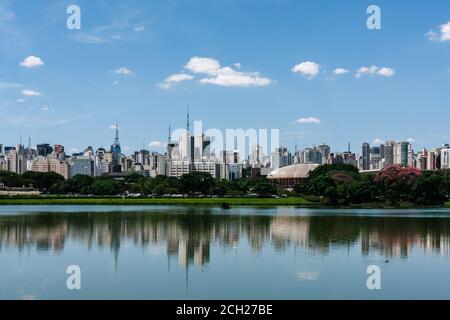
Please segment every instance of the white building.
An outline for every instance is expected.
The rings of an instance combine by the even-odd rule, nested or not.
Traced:
[[[179,157],[183,159],[189,159],[190,162],[191,156],[191,137],[189,133],[184,133],[180,135],[179,142]]]
[[[211,176],[215,178],[219,178],[220,176],[220,164],[217,163],[213,160],[200,160],[198,161],[194,161],[192,168],[192,171],[197,172],[203,172],[211,174]]]
[[[441,151],[441,169],[450,169],[450,148],[443,148]]]
[[[190,173],[190,159],[172,159],[170,162],[170,171],[169,175],[173,177],[181,177],[182,175]]]

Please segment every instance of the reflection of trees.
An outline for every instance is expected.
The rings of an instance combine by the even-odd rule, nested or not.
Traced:
[[[176,257],[182,265],[198,264],[203,265],[209,263],[211,244],[230,248],[236,247],[244,240],[248,241],[253,251],[258,252],[265,246],[271,245],[274,250],[282,252],[293,246],[309,249],[314,254],[326,254],[332,246],[339,247],[349,247],[361,244],[362,253],[366,255],[372,254],[407,257],[415,246],[425,252],[447,254],[450,246],[450,219],[442,218],[424,218],[333,216],[292,217],[286,216],[250,216],[212,215],[207,210],[201,213],[183,212],[179,214],[143,212],[83,213],[53,213],[30,215],[0,217],[0,250],[5,247],[15,247],[18,251],[29,250],[58,253],[63,250],[66,242],[75,242],[84,244],[88,248],[105,248],[111,250],[117,259],[122,243],[130,243],[144,248],[153,245],[165,245],[169,258]]]

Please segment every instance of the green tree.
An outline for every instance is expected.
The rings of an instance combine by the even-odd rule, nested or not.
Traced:
[[[181,176],[178,182],[178,187],[181,193],[188,194],[195,194],[197,193],[205,195],[211,195],[214,189],[215,185],[215,180],[209,173],[203,172],[192,172]]]
[[[34,187],[44,192],[50,190],[55,184],[65,181],[64,177],[54,172],[40,172],[26,171],[22,176],[23,179],[33,184]]]
[[[19,175],[15,173],[7,171],[0,171],[0,183],[6,186],[7,187],[20,187],[24,186],[24,182],[23,178]]]
[[[86,195],[92,193],[91,186],[94,181],[94,178],[86,175],[77,175],[69,179],[58,183],[53,186],[50,191],[51,193],[60,194],[79,194]]]
[[[358,204],[372,202],[377,200],[377,189],[374,182],[374,175],[367,174],[363,174],[360,179],[355,181],[349,185],[349,202],[352,203]]]
[[[269,197],[273,195],[277,195],[278,193],[278,189],[276,184],[275,183],[265,179],[260,179],[255,185],[253,189],[254,194],[255,192],[260,197]]]
[[[410,196],[413,203],[423,206],[440,206],[446,202],[448,193],[447,190],[446,182],[443,176],[437,173],[427,172],[418,177],[414,182]]]
[[[231,184],[229,180],[224,179],[220,179],[216,181],[214,192],[215,195],[224,196],[229,194],[231,189]]]
[[[90,188],[92,194],[97,195],[105,196],[108,195],[116,195],[120,193],[120,185],[115,181],[111,179],[107,178],[98,178],[96,179],[95,179]]]

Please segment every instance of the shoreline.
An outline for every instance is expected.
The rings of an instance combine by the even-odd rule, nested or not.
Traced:
[[[219,206],[225,203],[233,206],[277,207],[275,206],[285,207],[292,206],[300,208],[329,209],[406,209],[439,208],[450,208],[450,201],[439,207],[423,207],[415,206],[409,203],[403,203],[396,207],[381,203],[372,203],[354,204],[343,206],[331,206],[317,202],[313,202],[303,198],[133,198],[111,197],[0,197],[0,206],[9,205],[65,205],[69,206],[74,205],[110,205],[114,206],[131,205],[143,205],[154,206],[158,205],[179,206],[194,206],[198,205],[207,206]]]

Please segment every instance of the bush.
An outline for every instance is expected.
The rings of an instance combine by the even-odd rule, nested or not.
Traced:
[[[417,205],[426,206],[440,206],[446,202],[448,193],[447,190],[446,182],[443,176],[436,173],[427,172],[423,174],[416,179],[412,187],[411,196],[411,201]]]

